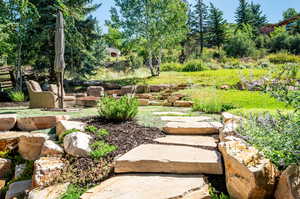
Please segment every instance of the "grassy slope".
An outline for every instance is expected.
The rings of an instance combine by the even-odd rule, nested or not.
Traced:
[[[181,84],[190,83],[204,85],[213,86],[230,85],[234,85],[238,83],[242,77],[253,79],[258,79],[263,76],[267,74],[267,70],[255,69],[242,69],[244,70],[236,69],[222,69],[220,70],[212,70],[197,72],[162,72],[159,77],[149,78],[145,83],[152,84]]]

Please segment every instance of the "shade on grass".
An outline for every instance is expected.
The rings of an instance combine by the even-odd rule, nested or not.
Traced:
[[[262,77],[268,73],[268,71],[260,69],[222,69],[220,70],[210,70],[198,72],[162,72],[159,77],[150,78],[145,82],[148,84],[192,84],[190,83],[196,84],[212,86],[230,85],[231,86],[235,85],[239,82],[241,78],[252,79],[258,79]]]
[[[291,107],[288,107],[285,103],[281,102],[267,94],[261,92],[255,91],[250,91],[228,90],[220,90],[212,88],[196,88],[192,89],[188,89],[179,92],[185,94],[192,98],[194,100],[196,99],[205,102],[210,101],[214,101],[218,103],[222,103],[231,104],[238,108],[242,108],[249,109],[253,108],[258,109],[291,109]]]

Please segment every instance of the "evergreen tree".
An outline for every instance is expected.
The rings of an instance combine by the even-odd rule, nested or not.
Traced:
[[[66,46],[65,51],[66,71],[69,71],[72,75],[76,75],[78,76],[88,74],[92,74],[95,68],[99,66],[100,62],[103,57],[99,55],[99,50],[104,52],[104,45],[101,45],[101,33],[99,30],[96,19],[91,17],[87,17],[88,14],[97,9],[100,5],[91,4],[89,0],[83,0],[79,1],[71,0],[66,0],[59,4],[60,1],[49,1],[31,0],[31,2],[36,8],[40,16],[37,22],[30,26],[26,35],[27,42],[24,47],[23,59],[24,59],[34,67],[34,69],[42,71],[49,71],[50,77],[53,82],[56,78],[54,69],[55,47],[55,35],[56,15],[59,8],[63,11],[65,20],[65,32]]]
[[[211,44],[218,47],[219,48],[224,43],[225,39],[226,32],[225,28],[226,21],[223,17],[223,12],[219,9],[215,7],[212,3],[210,3],[209,14],[208,18],[208,22],[209,40]]]
[[[250,7],[247,1],[248,0],[239,0],[239,6],[236,11],[235,14],[236,21],[238,29],[243,28],[241,27],[245,24],[252,24],[252,15]]]
[[[285,20],[291,18],[300,14],[300,13],[297,12],[296,9],[292,8],[288,8],[287,10],[283,12],[283,20]]]
[[[262,11],[261,6],[260,4],[256,4],[252,2],[251,2],[250,6],[252,17],[252,21],[251,23],[254,28],[258,29],[260,28],[267,23],[267,19],[266,15],[264,15]]]
[[[192,26],[192,33],[200,35],[199,36],[200,54],[201,55],[202,55],[204,47],[205,34],[207,33],[207,25],[208,9],[206,5],[203,0],[197,0],[197,2],[194,7],[194,10],[192,14],[192,18],[191,22]]]

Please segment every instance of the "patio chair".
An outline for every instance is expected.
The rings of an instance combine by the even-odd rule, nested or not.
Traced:
[[[76,97],[65,93],[65,92],[63,89],[64,103],[68,106],[70,106],[75,105],[76,101]],[[49,89],[49,91],[53,92],[58,98],[58,88],[56,84],[50,84]]]
[[[26,82],[26,84],[28,89],[30,101],[30,108],[57,108],[58,106],[58,102],[57,97],[53,92],[47,91],[43,91],[40,86],[38,82],[30,80]]]

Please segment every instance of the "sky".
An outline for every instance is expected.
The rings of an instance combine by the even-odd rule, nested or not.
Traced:
[[[264,14],[266,14],[270,23],[275,23],[281,20],[283,11],[284,11],[289,8],[295,8],[299,13],[300,11],[300,0],[251,0],[255,3],[257,3],[261,4]],[[206,3],[212,2],[215,6],[222,10],[224,14],[224,18],[229,22],[234,22],[235,9],[238,7],[238,0],[205,0]],[[107,29],[104,25],[105,20],[109,19],[110,17],[110,13],[109,11],[112,6],[114,6],[113,0],[94,0],[95,3],[102,3],[102,6],[95,12],[93,14],[97,19],[102,27],[104,32],[108,31],[107,30]],[[196,0],[188,0],[190,4],[194,4]]]

